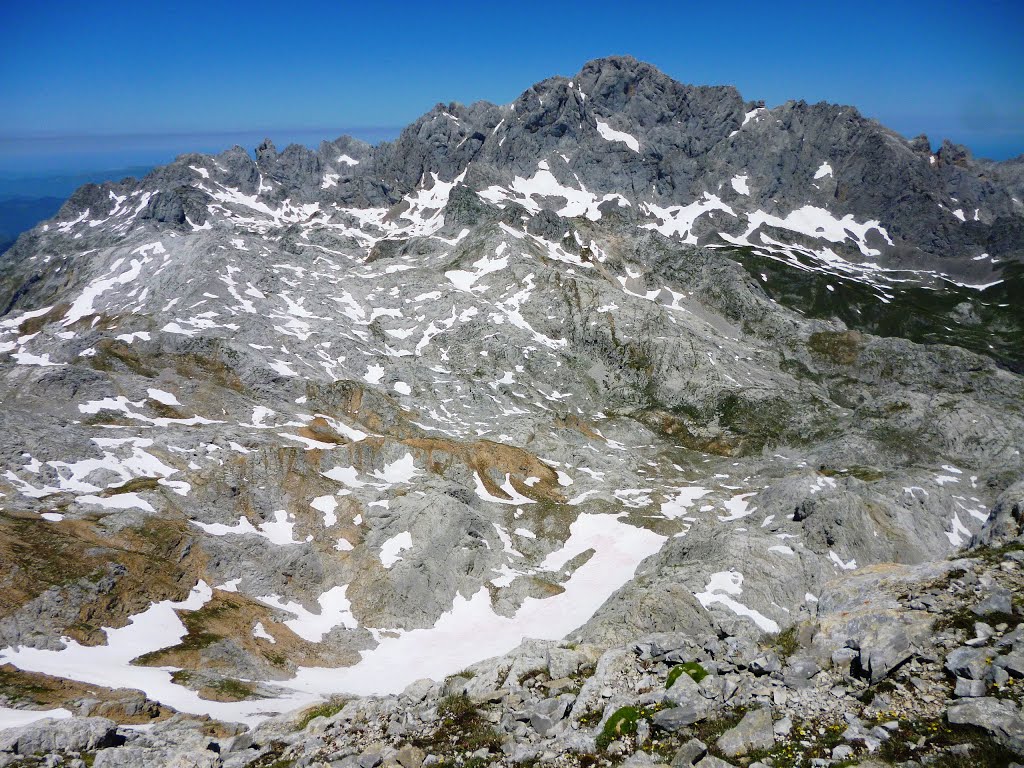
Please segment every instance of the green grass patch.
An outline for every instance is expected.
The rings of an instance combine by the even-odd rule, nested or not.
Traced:
[[[978,622],[983,622],[995,626],[1001,623],[1006,623],[1012,628],[1024,621],[1023,617],[1010,613],[992,612],[981,615],[977,615],[967,608],[963,608],[951,613],[942,614],[935,622],[932,631],[937,632],[948,629],[959,629],[973,636],[974,624]]]
[[[615,711],[608,719],[596,740],[597,750],[604,751],[614,741],[621,737],[635,734],[639,722],[644,716],[643,708],[627,706]]]
[[[484,748],[494,753],[501,748],[502,737],[483,716],[476,705],[465,694],[445,696],[438,704],[439,725],[433,733],[413,739],[412,743],[430,753],[440,755],[461,752],[472,752]]]
[[[649,707],[637,707],[625,706],[615,711],[607,720],[596,740],[597,751],[604,751],[615,740],[635,734],[640,720],[651,721],[656,713],[669,708],[670,704],[659,704]]]
[[[578,719],[580,726],[584,728],[590,728],[596,726],[601,720],[603,716],[603,708],[590,708],[583,713]]]
[[[982,766],[1007,766],[1016,759],[1010,751],[995,742],[987,732],[972,726],[951,724],[941,719],[899,720],[899,730],[879,748],[878,756],[884,760],[895,763],[911,760],[920,760],[926,756],[933,756],[928,765],[944,768],[978,768]],[[966,755],[948,753],[948,747],[967,743],[972,747]],[[926,745],[915,750],[910,747],[923,737]]]
[[[852,465],[845,468],[833,468],[824,466],[819,468],[819,474],[829,477],[852,477],[867,482],[874,482],[883,478],[884,474],[880,471],[872,467],[857,465]]]
[[[696,662],[685,662],[671,668],[669,672],[666,684],[667,689],[671,688],[683,674],[689,675],[697,684],[709,674],[705,668],[700,664]]]
[[[208,687],[223,697],[235,701],[239,701],[247,699],[253,696],[255,688],[252,685],[238,680],[225,678],[211,683]]]
[[[318,717],[330,718],[340,712],[348,702],[344,699],[333,699],[305,710],[301,715],[297,725],[299,730],[304,730],[312,720]]]
[[[739,723],[747,711],[745,707],[737,707],[716,718],[703,720],[690,727],[695,737],[710,747],[716,742],[721,735]]]
[[[793,655],[799,648],[799,643],[797,625],[793,625],[776,633],[765,636],[762,641],[763,648],[774,650],[779,656],[783,660]]]
[[[11,702],[26,701],[38,704],[46,700],[48,696],[52,695],[55,689],[47,685],[41,680],[19,670],[8,664],[0,666],[0,694]]]

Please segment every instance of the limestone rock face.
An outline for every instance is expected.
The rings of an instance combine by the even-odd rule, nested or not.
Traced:
[[[56,752],[83,751],[90,751],[116,746],[119,741],[116,731],[116,725],[113,721],[103,718],[73,718],[66,720],[44,719],[23,728],[0,731],[0,752],[10,752],[17,755],[26,756]]]

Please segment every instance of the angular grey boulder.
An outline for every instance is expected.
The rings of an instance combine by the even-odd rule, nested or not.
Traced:
[[[703,757],[699,762],[695,764],[697,768],[734,768],[733,764],[709,754]]]
[[[695,723],[706,718],[708,709],[706,703],[695,698],[691,701],[666,710],[659,711],[654,715],[653,724],[659,728],[671,732]]]
[[[990,733],[997,742],[1020,755],[1024,755],[1024,715],[1017,704],[1010,700],[987,697],[972,699],[954,704],[948,710],[947,717],[950,723],[973,725]]]
[[[987,648],[976,648],[965,646],[956,649],[946,656],[945,666],[948,671],[959,677],[974,680],[985,680],[989,675],[992,663],[997,654],[994,650]]]
[[[574,701],[575,697],[571,695],[564,695],[543,700],[533,707],[530,716],[530,724],[538,733],[544,736],[559,722],[563,719],[570,704]]]
[[[703,757],[707,754],[707,747],[704,743],[697,739],[691,739],[682,745],[672,758],[671,764],[672,768],[687,768]]]
[[[107,718],[72,718],[60,720],[46,718],[25,726],[0,731],[0,752],[9,752],[20,755],[28,755],[74,751],[90,751],[114,746],[124,740],[117,735],[117,725]]]
[[[770,748],[776,741],[770,709],[760,708],[746,713],[737,725],[723,733],[716,743],[719,749],[728,756],[735,757],[744,755],[751,751]]]

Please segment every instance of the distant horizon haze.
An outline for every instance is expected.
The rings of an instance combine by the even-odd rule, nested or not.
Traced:
[[[190,153],[216,154],[239,144],[251,153],[264,139],[269,138],[280,150],[293,143],[316,149],[322,141],[331,141],[346,135],[374,144],[395,140],[405,125],[388,126],[350,126],[335,128],[273,128],[232,130],[70,135],[40,133],[36,135],[0,136],[0,176],[8,177],[65,174],[111,170],[132,166],[155,166],[171,163],[178,155]],[[982,136],[970,131],[952,132],[927,136],[936,150],[945,138],[966,146],[975,157],[1000,161],[1024,155],[1024,147],[1015,135],[1000,136],[989,134]],[[921,132],[901,130],[897,125],[886,125],[909,139]]]
[[[555,3],[523,0],[511,6],[466,3],[425,4],[398,0],[386,6],[331,0],[311,0],[285,8],[265,0],[251,0],[245,5],[180,0],[174,7],[116,0],[99,7],[63,0],[43,4],[0,3],[0,105],[0,171],[82,170],[85,164],[162,163],[185,151],[214,152],[238,143],[250,149],[266,135],[282,147],[293,140],[308,146],[373,126],[386,127],[371,134],[371,143],[391,137],[437,103],[510,102],[534,83],[556,75],[573,76],[588,60],[624,53],[651,64],[683,84],[735,86],[744,98],[775,106],[793,99],[849,105],[908,138],[924,132],[936,147],[945,138],[968,147],[975,156],[999,160],[1024,154],[1024,2],[995,0],[980,4],[959,0],[889,2],[866,0],[854,6],[794,0],[768,4],[740,0],[727,6],[653,1],[630,8],[607,0]]]

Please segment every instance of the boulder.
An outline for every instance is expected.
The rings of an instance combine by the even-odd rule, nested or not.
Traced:
[[[1024,718],[1017,704],[1010,700],[985,697],[966,700],[952,705],[947,712],[948,721],[953,724],[966,724],[980,728],[990,733],[997,742],[1018,754],[1024,755]]]
[[[969,679],[961,677],[957,677],[955,682],[954,695],[959,698],[980,697],[984,697],[987,690],[987,686],[984,680]]]
[[[987,648],[975,648],[967,646],[962,646],[948,654],[945,661],[945,666],[947,670],[958,677],[973,680],[984,680],[988,676],[993,660],[997,655],[995,651]]]
[[[775,742],[775,735],[770,710],[765,708],[748,711],[737,725],[723,733],[716,743],[719,749],[728,756],[733,757],[744,755],[751,751],[770,748]]]
[[[20,755],[30,755],[57,752],[74,752],[91,751],[115,746],[124,740],[117,735],[115,722],[105,718],[72,718],[64,720],[57,720],[48,718],[20,727],[0,731],[0,752],[10,752]]]
[[[664,730],[673,732],[704,719],[707,715],[707,708],[702,700],[695,699],[691,702],[682,706],[678,706],[656,713],[652,721],[655,726]]]
[[[1010,590],[998,585],[993,585],[984,598],[970,609],[975,615],[984,616],[991,614],[1011,614],[1013,610],[1012,600],[1013,596]]]
[[[724,760],[708,754],[703,757],[699,762],[695,764],[697,768],[734,768],[733,764],[729,763]]]
[[[690,739],[679,748],[673,757],[671,764],[672,768],[687,768],[703,757],[707,754],[707,748],[705,744],[697,739]]]
[[[564,718],[568,708],[575,698],[571,695],[565,694],[560,696],[543,700],[534,706],[530,711],[530,724],[541,736],[546,736],[553,727]]]

